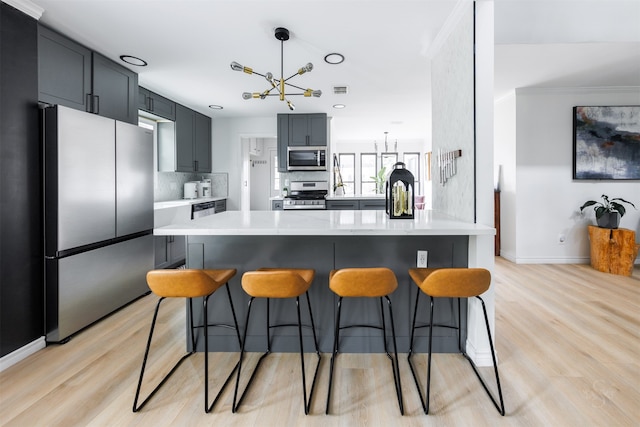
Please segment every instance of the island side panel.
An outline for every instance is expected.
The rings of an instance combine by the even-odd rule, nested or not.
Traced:
[[[334,268],[384,266],[391,268],[398,278],[399,288],[391,295],[399,352],[408,352],[411,320],[415,299],[415,287],[408,275],[408,269],[415,266],[417,250],[429,250],[429,267],[467,267],[468,236],[270,236],[187,236],[187,268],[237,268],[238,274],[229,282],[241,331],[244,331],[249,298],[240,287],[243,272],[266,267],[315,268],[316,277],[309,291],[321,351],[330,353],[332,349],[335,314],[337,299],[328,287],[328,274]],[[341,352],[384,352],[379,330],[355,329],[341,332]],[[266,348],[266,301],[256,300],[253,305],[247,341],[247,351],[260,351]],[[343,320],[363,324],[379,322],[379,301],[349,300],[343,307]],[[288,327],[272,330],[272,352],[298,352],[297,328]],[[226,293],[221,287],[209,300],[209,323],[230,322],[231,316]],[[238,351],[237,339],[233,331],[221,328],[210,328],[210,350],[215,351]],[[271,300],[270,313],[272,323],[296,323],[295,300]],[[439,328],[434,331],[434,352],[458,352],[458,347],[454,332]],[[437,300],[436,319],[444,323],[451,320],[453,305],[447,300]],[[418,320],[428,321],[428,298],[422,296]],[[313,343],[310,330],[303,330],[305,351],[311,351]],[[305,298],[301,297],[302,323],[309,324]],[[466,336],[466,301],[462,306],[463,340]],[[426,351],[426,340],[422,339],[414,346],[417,353]],[[195,304],[196,323],[201,317],[201,305]],[[204,350],[201,336],[197,344],[198,351]],[[425,335],[428,330],[422,329],[416,335]]]

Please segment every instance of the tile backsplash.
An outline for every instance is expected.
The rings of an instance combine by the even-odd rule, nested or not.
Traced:
[[[156,177],[154,191],[154,202],[183,199],[184,195],[184,183],[191,181],[200,181],[203,179],[211,179],[212,197],[228,197],[228,173],[222,173],[201,174],[193,173],[166,172],[157,172]]]

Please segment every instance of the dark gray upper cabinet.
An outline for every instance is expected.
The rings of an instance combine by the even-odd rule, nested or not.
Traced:
[[[38,26],[38,71],[39,101],[51,104],[57,104],[89,112],[89,100],[91,92],[91,78],[92,58],[90,50],[42,26]]]
[[[175,119],[175,103],[169,99],[155,93],[143,87],[138,87],[138,109],[148,112],[166,119],[174,121]]]
[[[211,156],[211,119],[205,115],[195,112],[195,132],[194,145],[195,161],[194,172],[204,172],[209,173],[212,171]]]
[[[318,113],[314,114],[289,114],[289,140],[288,145],[293,146],[327,146],[327,116],[323,113]]]
[[[94,51],[93,56],[93,69],[92,90],[94,103],[92,112],[110,118],[134,124],[138,124],[137,97],[138,78],[137,74],[99,54]]]
[[[137,125],[137,74],[126,68],[43,26],[38,26],[38,53],[39,101],[54,104],[62,105]]]
[[[175,104],[176,117],[175,122],[158,122],[158,153],[159,171],[165,171],[211,173],[211,119],[207,116],[196,112],[179,104]]]
[[[278,167],[278,172],[287,172],[287,150],[289,138],[289,114],[277,114],[277,145]]]
[[[176,135],[175,147],[176,153],[176,172],[193,172],[195,168],[194,137],[195,133],[195,111],[178,104],[176,106],[176,119],[175,123]]]

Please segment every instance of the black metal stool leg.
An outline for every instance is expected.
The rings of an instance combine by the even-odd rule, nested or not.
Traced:
[[[203,322],[204,327],[203,329],[205,350],[204,351],[204,368],[205,372],[204,379],[204,393],[205,397],[204,404],[205,413],[209,413],[208,398],[208,388],[209,383],[208,378],[209,368],[208,364],[209,360],[208,333],[208,312],[207,305],[209,296],[203,298]]]
[[[429,338],[428,361],[427,375],[426,398],[424,408],[425,414],[429,414],[430,398],[430,382],[431,372],[432,352],[433,332],[434,304],[434,298],[430,296],[430,317]]]
[[[332,355],[330,363],[330,374],[329,381],[327,398],[326,409],[325,413],[329,415],[330,401],[332,389],[332,384],[334,367],[335,359],[338,353],[340,323],[341,309],[342,301],[343,297],[339,297],[337,305],[338,310],[337,315],[336,324],[334,334],[334,342]]]
[[[497,362],[495,354],[495,351],[492,339],[488,317],[485,304],[483,300],[479,295],[475,297],[480,300],[482,307],[491,351],[494,370],[500,403],[499,404],[491,392],[480,374],[475,364],[467,354],[466,352],[463,352],[464,357],[468,360],[486,392],[492,401],[499,413],[503,416],[505,415],[505,410],[501,387],[499,378]]]
[[[141,388],[152,341],[154,331],[161,302],[166,298],[162,297],[158,302],[155,309],[153,318],[143,360],[139,379],[133,405],[133,412],[136,412],[143,408],[147,403],[155,394],[160,388],[177,369],[186,358],[194,354],[194,350],[182,356],[179,360],[160,382],[143,401],[139,406],[138,403]]]
[[[238,368],[240,362],[237,362],[233,369],[229,374],[212,402],[205,410],[208,414],[211,411],[220,398],[224,390],[228,384],[231,380],[234,374]],[[240,332],[234,307],[228,283],[225,284],[227,291],[227,293],[234,323],[234,327],[237,336],[240,350],[242,347],[242,341],[240,336]],[[209,325],[212,326],[222,326],[227,327],[227,325]],[[205,342],[208,350],[208,343],[206,339]],[[207,334],[207,328],[205,328],[205,337]],[[207,321],[205,319],[205,325],[208,325]],[[208,360],[208,354],[207,357]]]
[[[419,304],[418,304],[420,297],[421,293],[420,288],[417,288],[416,293],[416,300],[414,310],[413,320],[412,324],[411,333],[409,353],[408,354],[407,359],[416,387],[423,410],[427,413],[427,409],[424,396],[423,396],[417,374],[411,358],[413,354],[413,349],[414,337],[416,326],[416,321],[418,308]]]
[[[397,396],[401,415],[404,415],[404,408],[402,394],[400,374],[398,360],[397,351],[397,347],[394,322],[391,299],[387,296],[385,296],[388,304],[390,321],[391,321],[391,328],[393,341],[394,353],[394,357],[392,360],[392,367],[394,378],[394,382],[396,389]],[[385,341],[385,348],[386,346],[386,335],[383,337]],[[383,321],[384,323],[384,316]]]
[[[311,404],[315,387],[321,359],[318,346],[315,328],[308,292],[307,290],[306,295],[310,318],[311,327],[313,334],[316,353],[318,359],[310,391],[308,398],[306,392],[306,381],[304,361],[304,355],[302,333],[302,327],[299,303],[299,297],[296,297],[296,302],[298,317],[298,326],[300,341],[300,350],[302,374],[303,391],[305,415],[309,414]]]
[[[244,356],[246,342],[246,338],[249,324],[249,320],[251,311],[252,304],[254,300],[254,297],[251,297],[249,301],[244,332],[242,342],[240,355],[238,363],[237,374],[232,407],[232,411],[234,414],[237,410],[244,396],[244,391],[239,400],[237,399],[243,358]],[[245,390],[246,393],[246,387]]]

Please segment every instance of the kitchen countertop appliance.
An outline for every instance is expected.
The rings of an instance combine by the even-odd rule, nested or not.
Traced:
[[[65,342],[73,334],[135,299],[149,292],[145,273],[154,268],[153,131],[130,124],[61,106],[53,106],[42,109],[44,161],[45,301],[45,315],[46,341],[51,342]]]
[[[189,181],[191,182],[186,182],[184,185],[184,199],[197,199],[199,196],[198,188],[199,186],[199,182],[195,181]]]
[[[290,190],[288,195],[283,200],[283,210],[305,209],[308,210],[322,210],[326,209],[326,204],[325,200],[328,193],[328,181],[292,181],[290,184]]]

